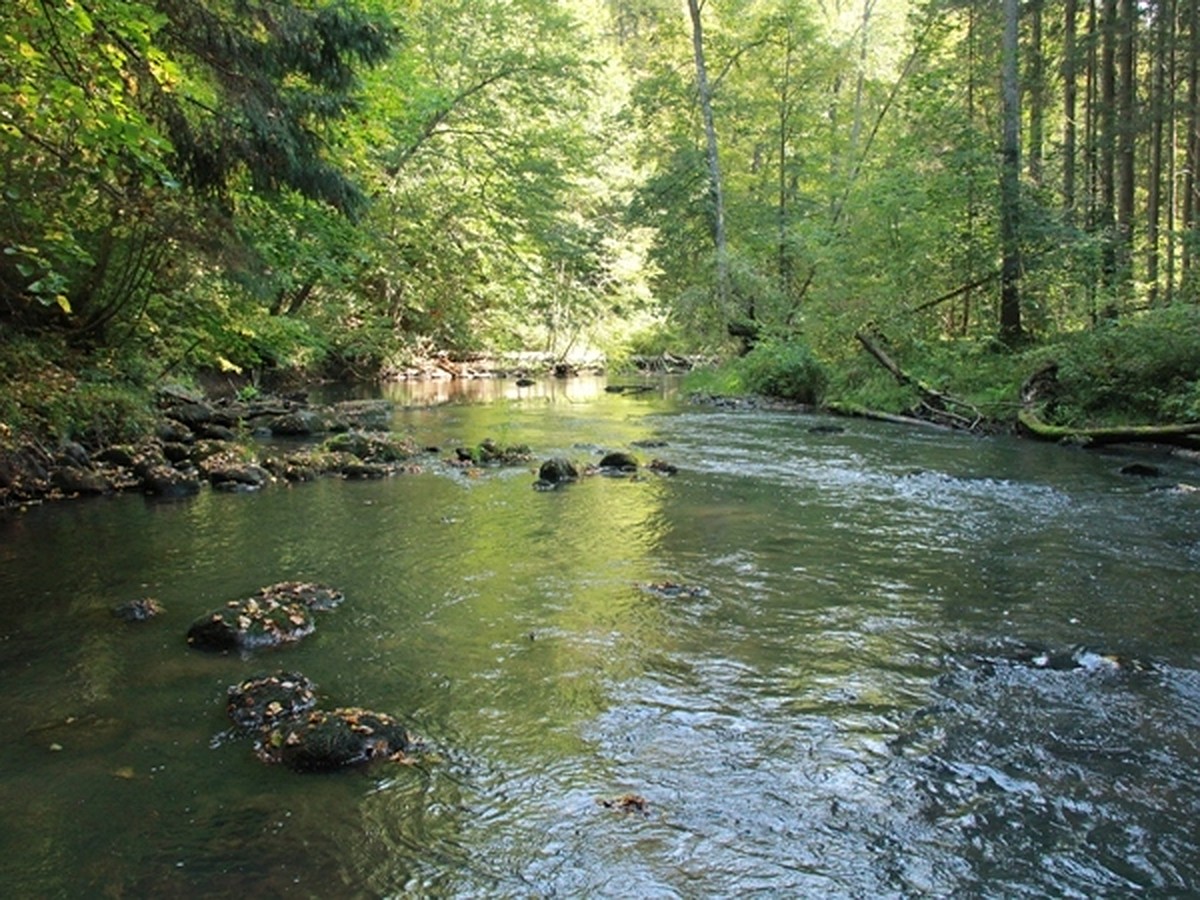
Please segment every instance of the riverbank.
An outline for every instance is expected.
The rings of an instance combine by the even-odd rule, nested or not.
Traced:
[[[1183,310],[1096,329],[1059,342],[1012,351],[990,342],[957,341],[931,345],[874,330],[857,334],[856,353],[825,347],[820,353],[799,342],[764,342],[748,354],[719,364],[711,357],[664,352],[629,359],[628,375],[609,375],[612,389],[634,388],[651,376],[686,373],[684,390],[705,402],[740,408],[777,406],[875,418],[910,425],[949,427],[981,434],[1017,433],[1070,444],[1170,441],[1185,459],[1200,452],[1200,352],[1188,329],[1200,321],[1200,312]],[[0,504],[11,506],[48,499],[136,489],[152,494],[191,491],[201,483],[254,485],[255,479],[337,471],[338,459],[327,456],[272,470],[249,441],[257,432],[295,434],[297,416],[321,434],[385,427],[386,415],[366,424],[344,410],[309,408],[306,391],[327,379],[304,369],[274,368],[255,373],[203,370],[166,383],[147,359],[68,351],[63,344],[46,340],[0,346]],[[564,361],[543,353],[452,354],[432,353],[389,375],[393,380],[510,379],[518,385],[605,372],[603,359]],[[375,465],[378,460],[358,458],[352,465]]]

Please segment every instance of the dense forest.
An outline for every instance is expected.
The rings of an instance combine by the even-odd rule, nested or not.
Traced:
[[[728,360],[709,385],[902,411],[919,401],[955,396],[993,422],[1015,420],[1022,381],[1054,364],[1056,401],[1045,416],[1070,426],[1200,421],[1200,10],[1195,2],[1111,0],[511,0],[9,0],[0,11],[0,163],[4,171],[0,213],[0,416],[7,440],[28,433],[102,441],[127,436],[152,385],[205,371],[229,373],[249,390],[279,371],[362,378],[386,377],[431,354],[539,350],[552,360],[603,356],[609,366],[669,351]]]

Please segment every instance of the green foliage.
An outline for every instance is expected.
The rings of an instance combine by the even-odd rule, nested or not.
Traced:
[[[1082,426],[1135,422],[1147,424],[1200,421],[1200,345],[1195,336],[1200,333],[1200,307],[1179,305],[1112,322],[1103,322],[1094,329],[1076,333],[1038,352],[1039,357],[1055,359],[1059,364],[1060,398],[1054,409],[1055,418],[1063,423]]]
[[[818,360],[807,345],[796,341],[781,341],[771,340],[760,343],[748,354],[716,368],[696,370],[685,378],[685,389],[724,396],[751,393],[813,405],[821,404],[829,384],[829,376],[824,365]]]
[[[152,395],[140,358],[111,355],[89,358],[73,352],[52,336],[43,336],[38,340],[19,338],[0,343],[0,379],[6,386],[0,398],[0,418],[5,438],[33,435],[53,442],[76,440],[94,447],[133,439],[146,433],[154,422]]]
[[[815,405],[821,403],[828,384],[828,376],[824,367],[806,344],[795,342],[767,341],[756,345],[753,350],[737,362],[741,381],[749,392]]]
[[[707,395],[727,397],[743,394],[747,391],[739,370],[734,364],[726,364],[718,366],[693,369],[684,377],[683,386],[687,392]]]
[[[360,67],[376,65],[387,59],[399,37],[389,18],[345,4],[311,4],[274,0],[243,0],[233,10],[214,0],[160,0],[159,5],[171,25],[162,34],[167,49],[186,61],[190,77],[171,87],[156,79],[148,86],[174,145],[173,165],[192,189],[228,200],[230,187],[237,174],[246,172],[255,191],[272,193],[288,188],[351,215],[361,210],[364,199],[360,190],[329,156],[326,126],[356,109]]]

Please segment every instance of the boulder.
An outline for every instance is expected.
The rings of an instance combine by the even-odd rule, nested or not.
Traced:
[[[267,469],[254,463],[244,462],[224,462],[213,465],[206,465],[202,467],[210,482],[215,487],[257,489],[270,482],[271,474]]]
[[[539,469],[539,481],[549,484],[558,484],[578,479],[579,475],[578,469],[569,459],[559,457],[549,459],[542,463]]]
[[[161,450],[162,456],[171,463],[178,463],[191,459],[192,453],[191,448],[186,444],[175,442],[163,442]]]
[[[274,728],[286,720],[297,718],[316,707],[315,684],[301,674],[279,671],[274,674],[255,677],[228,688],[226,707],[227,714],[236,726],[245,730]]]
[[[269,426],[273,434],[287,436],[304,436],[322,433],[328,430],[328,424],[324,416],[312,410],[304,409],[298,409],[276,417],[270,421]]]
[[[634,471],[638,468],[639,464],[636,458],[631,454],[621,451],[606,453],[599,462],[599,468],[605,470],[625,472]]]
[[[201,490],[202,482],[195,472],[187,472],[165,465],[152,465],[141,478],[144,492],[154,496],[175,498],[195,495]]]
[[[315,480],[320,473],[319,469],[307,454],[294,454],[286,457],[280,457],[268,456],[262,460],[262,464],[275,478],[282,479],[290,483],[304,482]]]
[[[382,463],[401,461],[410,459],[420,452],[412,440],[389,432],[370,432],[355,430],[336,435],[323,442],[322,450],[349,453],[365,462]]]
[[[261,589],[252,597],[228,602],[225,607],[209,612],[194,621],[187,633],[187,643],[200,649],[219,651],[255,649],[300,641],[315,630],[314,612],[332,609],[344,599],[341,592],[323,585],[298,582],[282,582]]]
[[[163,411],[167,417],[192,429],[213,421],[215,413],[211,405],[205,401],[175,404],[168,407]]]
[[[155,435],[160,441],[183,444],[192,443],[195,439],[195,435],[191,429],[181,423],[170,420],[165,420],[156,425]]]
[[[213,422],[198,425],[195,430],[198,437],[205,439],[216,440],[230,442],[237,440],[237,435],[229,426]]]
[[[51,478],[52,485],[66,494],[96,495],[111,492],[112,485],[107,477],[100,473],[90,469],[77,468],[73,466],[66,466],[55,470]]]
[[[378,479],[387,477],[390,472],[389,468],[383,464],[354,461],[341,466],[340,471],[343,477],[347,479]]]
[[[137,455],[137,449],[130,445],[115,445],[104,448],[93,457],[98,462],[132,469]]]
[[[388,715],[357,708],[340,708],[330,711],[315,710],[297,719],[285,720],[276,726],[264,729],[257,749],[261,759],[270,763],[281,763],[299,772],[324,772],[369,762],[375,759],[407,760],[406,752],[415,745],[414,739],[401,723]]]
[[[395,408],[392,402],[385,400],[353,400],[336,403],[332,409],[332,416],[336,423],[345,429],[362,429],[376,431],[386,431],[392,422]]]
[[[85,448],[77,442],[67,442],[61,448],[55,460],[56,465],[80,468],[90,468],[91,460]]]

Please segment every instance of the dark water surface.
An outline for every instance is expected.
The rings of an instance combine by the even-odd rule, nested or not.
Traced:
[[[534,492],[530,467],[471,476],[438,464],[381,482],[333,481],[156,504],[135,496],[45,506],[0,521],[0,888],[10,897],[246,897],[1181,896],[1200,890],[1200,499],[1116,474],[1125,457],[844,420],[844,434],[810,433],[829,419],[683,406],[660,390],[634,398],[604,394],[598,382],[580,380],[519,390],[510,384],[475,385],[489,401],[400,410],[394,427],[444,451],[489,437],[584,461],[642,440],[668,444],[635,452],[679,465],[676,477],[588,478],[559,492]],[[282,666],[313,678],[326,705],[363,705],[407,719],[434,752],[418,764],[312,776],[264,766],[228,729],[222,706],[227,685]],[[185,646],[187,624],[205,611],[283,579],[321,580],[344,589],[348,599],[303,644],[246,657],[206,655]],[[1077,652],[1082,668],[1040,667],[1038,653],[1080,647],[1146,662],[1148,670]],[[114,603],[153,595],[168,611],[151,622],[129,626],[111,616]],[[697,596],[659,597],[641,586],[666,581],[703,588]],[[1166,481],[1200,482],[1200,471],[1166,460]],[[629,792],[646,798],[645,813],[602,806]]]

